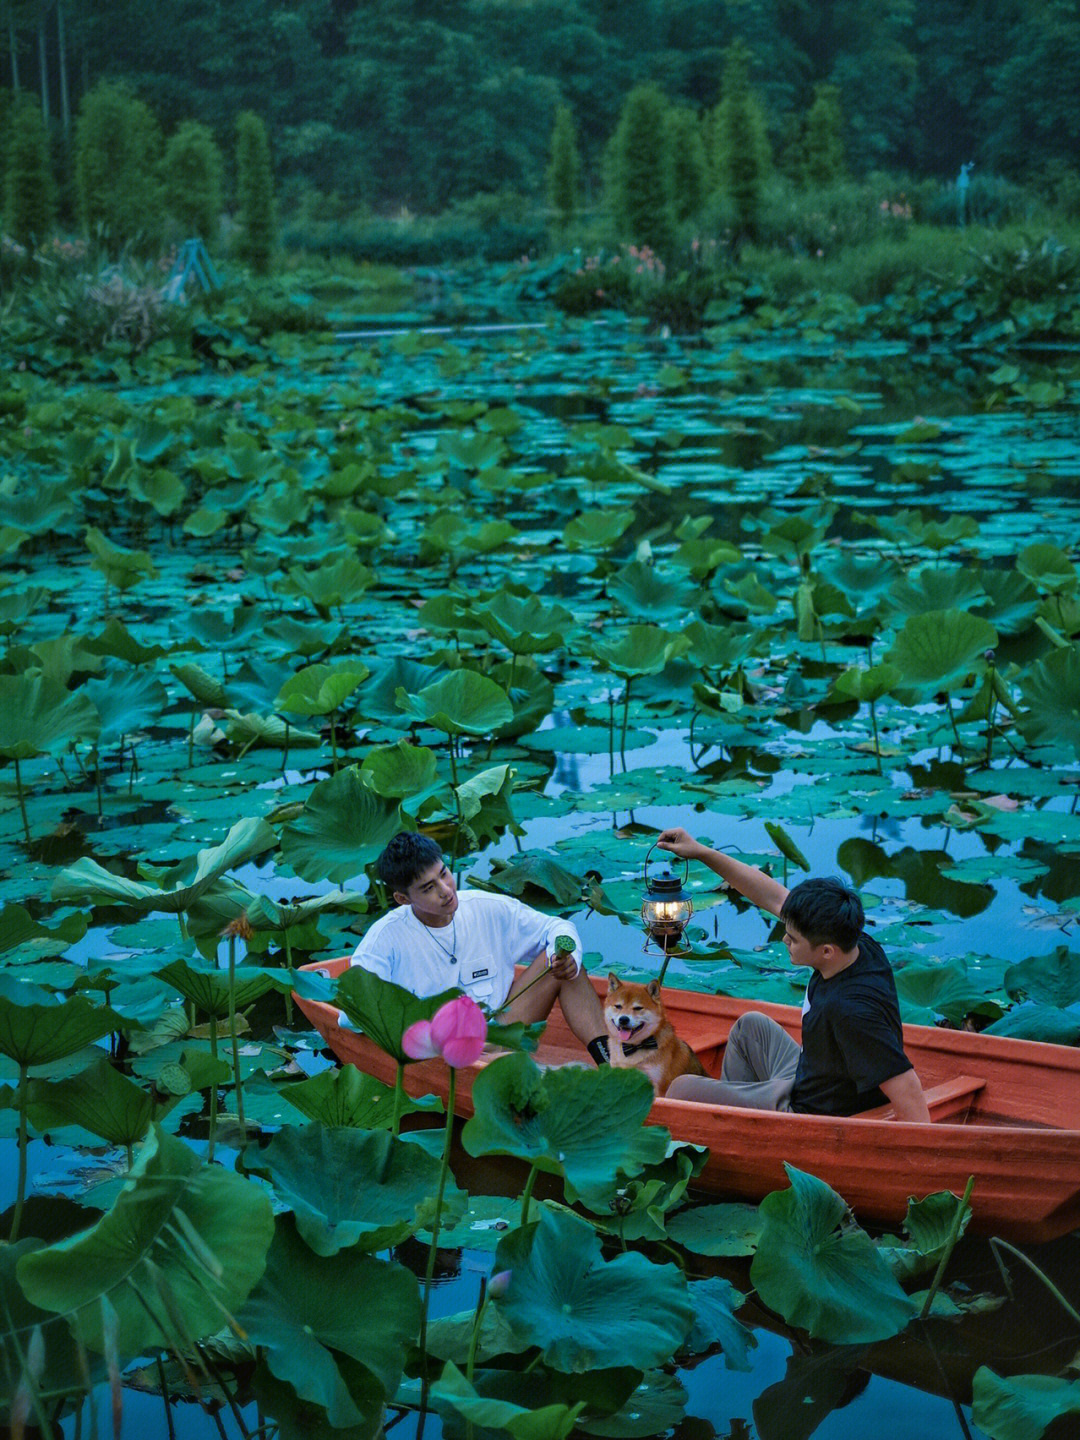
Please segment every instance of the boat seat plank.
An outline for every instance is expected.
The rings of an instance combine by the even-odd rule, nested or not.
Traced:
[[[939,1084],[925,1088],[924,1092],[932,1122],[962,1123],[966,1119],[976,1096],[985,1088],[986,1080],[980,1077],[961,1074]],[[892,1103],[859,1112],[859,1119],[895,1119]]]

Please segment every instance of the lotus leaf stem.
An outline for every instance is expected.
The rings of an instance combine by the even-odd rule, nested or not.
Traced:
[[[962,1220],[969,1207],[970,1199],[975,1183],[975,1178],[972,1174],[968,1179],[963,1196],[960,1201],[952,1221],[941,1258],[919,1315],[920,1320],[926,1318],[929,1314],[935,1297],[943,1279],[946,1267],[959,1238]]]
[[[882,774],[882,768],[881,753],[878,728],[876,717],[876,699],[871,699],[869,703],[870,714],[874,741],[874,753],[877,771],[878,775]]]
[[[155,1360],[162,1397],[165,1409],[165,1416],[169,1440],[176,1440],[174,1421],[171,1409],[168,1385],[163,1363],[160,1354],[155,1357]]]
[[[1010,1278],[999,1253],[999,1248],[1007,1250],[1026,1265],[1042,1282],[1062,1306],[1073,1321],[1080,1325],[1080,1315],[1048,1277],[1030,1258],[1017,1248],[999,1237],[992,1237],[989,1243],[1011,1298],[1012,1290]]]
[[[14,1244],[18,1237],[26,1191],[27,1177],[27,1149],[28,1145],[27,1124],[28,1089],[28,1065],[20,1062],[18,1089],[18,1134],[17,1138],[18,1160],[18,1170],[16,1199],[9,1236],[9,1243]]]
[[[26,842],[30,844],[31,836],[25,802],[25,797],[21,775],[20,760],[16,755],[14,761],[16,784],[18,801]]]
[[[528,1224],[528,1216],[533,1190],[538,1172],[538,1167],[534,1163],[530,1169],[522,1196],[521,1225]]]
[[[208,1163],[213,1162],[217,1117],[217,1079],[215,1074],[210,1090],[209,1138],[206,1158]],[[217,1018],[212,1012],[210,1018],[210,1040],[211,1056],[215,1063],[218,1059],[217,1036]]]
[[[622,760],[624,772],[626,768],[625,750],[630,698],[631,677],[627,676],[625,682],[623,712],[620,739],[620,756]]]
[[[236,1026],[236,1007],[235,954],[236,936],[230,933],[228,941],[228,987],[229,1021],[238,1119],[242,1137],[245,1129],[238,1037]]]
[[[450,1065],[446,1114],[446,1127],[435,1206],[435,1212],[431,1228],[432,1233],[425,1274],[419,1335],[422,1370],[421,1405],[426,1411],[430,1384],[429,1359],[427,1352],[426,1342],[430,1295],[432,1290],[446,1183],[449,1170],[449,1158],[452,1141],[455,1103],[456,1069]]]
[[[481,1327],[488,1303],[487,1286],[487,1277],[482,1277],[478,1296],[466,1365],[466,1377],[471,1386],[473,1380]]]

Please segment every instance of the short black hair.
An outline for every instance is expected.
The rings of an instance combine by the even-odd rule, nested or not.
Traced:
[[[401,832],[392,839],[376,861],[376,872],[384,884],[394,893],[405,893],[422,872],[443,861],[442,851],[433,839],[418,832]]]
[[[831,942],[844,952],[854,949],[865,924],[865,912],[859,896],[839,879],[834,877],[805,879],[790,890],[781,908],[779,917],[814,946]]]

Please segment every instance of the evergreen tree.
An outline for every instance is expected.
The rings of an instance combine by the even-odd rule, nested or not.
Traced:
[[[122,84],[103,81],[84,97],[76,124],[76,183],[81,217],[86,230],[99,233],[110,253],[116,256],[128,244],[145,247],[158,242],[163,214],[163,194],[159,175],[161,136],[157,122],[149,108]]]
[[[171,137],[165,149],[164,172],[167,211],[183,226],[186,236],[201,238],[208,245],[216,237],[222,203],[222,157],[209,128],[199,122],[185,121]]]
[[[771,165],[771,161],[763,113],[749,86],[749,71],[752,54],[741,40],[735,40],[726,53],[721,100],[716,117],[717,168],[723,187],[734,211],[735,229],[733,244],[736,254],[744,241],[753,237],[759,217],[763,185]]]
[[[708,188],[706,150],[697,115],[685,106],[671,109],[667,119],[667,140],[670,192],[675,219],[681,224],[691,219],[699,213],[707,197]]]
[[[838,87],[827,84],[817,84],[815,88],[814,100],[807,115],[806,140],[806,174],[811,184],[822,186],[832,184],[844,176],[844,157],[842,137],[842,117]]]
[[[47,236],[53,218],[53,182],[50,168],[48,139],[39,102],[36,96],[24,94],[16,102],[11,115],[5,172],[5,213],[7,230],[18,243],[32,252]]]
[[[269,142],[265,126],[261,118],[253,112],[245,111],[237,119],[237,187],[240,231],[237,251],[257,272],[264,274],[269,271],[275,242],[275,226],[273,188]]]
[[[614,138],[611,181],[614,216],[622,236],[630,242],[648,245],[662,256],[669,254],[673,244],[673,216],[670,198],[666,133],[667,104],[658,87],[652,83],[636,86],[627,97]]]
[[[549,202],[556,217],[556,223],[560,231],[565,232],[576,214],[580,164],[572,111],[568,105],[558,105],[552,134],[550,158],[546,176]]]

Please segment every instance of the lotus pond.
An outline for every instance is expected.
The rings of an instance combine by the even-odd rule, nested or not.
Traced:
[[[1066,1434],[1078,1410],[1076,1236],[1033,1253],[1055,1292],[1012,1255],[1010,1293],[987,1246],[963,1241],[924,1321],[917,1318],[958,1211],[947,1196],[914,1206],[903,1238],[871,1243],[828,1188],[800,1173],[760,1210],[694,1200],[695,1155],[641,1124],[649,1099],[626,1072],[574,1072],[575,1105],[611,1120],[605,1142],[521,1149],[474,1128],[443,1167],[443,1121],[399,1134],[391,1092],[334,1069],[289,1002],[297,965],[351,948],[381,902],[369,866],[400,827],[430,829],[467,883],[511,893],[580,924],[590,966],[641,979],[660,969],[639,928],[643,864],[659,828],[676,822],[779,873],[842,872],[856,884],[895,967],[905,1018],[1072,1044],[1080,1040],[1080,575],[1076,569],[1079,364],[1073,357],[924,350],[817,330],[655,335],[614,315],[572,324],[547,314],[502,330],[256,337],[242,325],[201,324],[192,351],[12,360],[2,379],[0,758],[0,1018],[6,1155],[3,1350],[10,1416],[88,1434],[116,1398],[144,1432],[378,1435],[408,1435],[842,1437],[882,1427],[892,1436]],[[668,983],[794,1003],[802,986],[762,918],[692,871],[695,914]],[[404,1027],[428,1008],[354,985],[338,1001],[396,1053]],[[544,1114],[545,1084],[512,1052],[493,1106]],[[216,1421],[160,1393],[222,1404]]]

